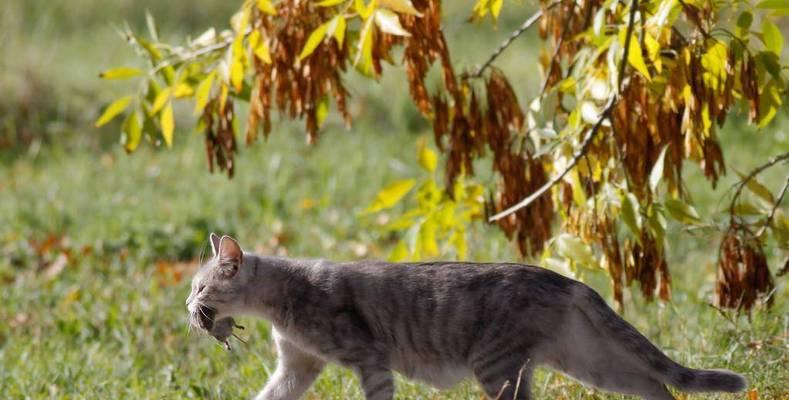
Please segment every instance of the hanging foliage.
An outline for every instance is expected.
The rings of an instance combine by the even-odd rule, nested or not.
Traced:
[[[100,126],[125,113],[121,141],[132,153],[143,139],[172,146],[175,131],[172,102],[193,97],[205,138],[209,170],[217,166],[232,177],[240,117],[235,113],[237,100],[249,102],[244,135],[247,145],[272,132],[272,110],[289,119],[303,119],[308,142],[317,140],[324,120],[332,107],[351,125],[345,79],[349,68],[377,80],[384,62],[404,67],[413,104],[433,126],[435,146],[445,155],[443,191],[433,178],[437,156],[420,149],[420,161],[432,176],[414,192],[418,205],[395,226],[412,237],[412,245],[398,244],[394,258],[434,257],[440,254],[438,241],[446,241],[462,258],[467,224],[484,216],[481,212],[462,213],[454,223],[440,222],[461,204],[476,210],[478,185],[473,183],[475,159],[491,158],[496,181],[488,187],[484,206],[490,221],[498,225],[525,256],[541,256],[544,264],[575,275],[579,268],[605,268],[611,279],[615,299],[621,308],[624,286],[637,283],[645,298],[669,299],[671,278],[666,260],[666,232],[669,222],[685,225],[703,224],[683,184],[683,165],[696,163],[714,188],[727,169],[717,130],[737,106],[746,111],[750,122],[762,127],[770,123],[787,97],[782,33],[772,21],[789,10],[784,2],[763,1],[754,6],[745,0],[724,3],[701,0],[562,0],[537,2],[538,10],[478,68],[456,72],[442,28],[441,0],[326,0],[300,1],[246,0],[231,21],[231,29],[220,32],[212,29],[183,46],[163,45],[129,31],[126,39],[151,63],[149,72],[123,67],[104,72],[104,79],[140,79],[139,93],[113,101],[96,123]],[[770,236],[778,246],[788,247],[789,221],[780,206],[785,188],[778,197],[754,180],[759,171],[744,179],[732,201],[730,221],[723,231],[717,289],[721,306],[748,309],[773,288],[762,248]],[[540,94],[521,102],[505,72],[492,65],[514,40],[536,23],[542,43],[539,61],[543,75]],[[384,188],[368,212],[386,210],[407,196],[417,183],[405,180]],[[505,3],[497,0],[478,0],[470,9],[470,21],[497,20]],[[742,217],[740,193],[744,186],[764,200],[758,216]],[[436,64],[442,76],[437,87],[427,88],[427,73]],[[787,155],[779,155],[770,166],[786,164]],[[401,59],[395,59],[393,49],[402,48]]]

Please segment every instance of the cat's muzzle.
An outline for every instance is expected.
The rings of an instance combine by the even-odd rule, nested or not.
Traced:
[[[196,322],[198,327],[204,330],[209,332],[213,329],[214,323],[214,318],[216,314],[216,310],[210,307],[203,305],[199,304],[195,309],[192,316],[192,320]]]

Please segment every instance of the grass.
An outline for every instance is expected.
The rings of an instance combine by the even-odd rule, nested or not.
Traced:
[[[29,72],[36,81],[29,109],[37,112],[34,123],[10,125],[8,117],[26,105],[15,90],[6,97],[0,139],[19,132],[20,125],[34,133],[33,145],[0,151],[0,315],[0,393],[8,399],[163,398],[245,399],[261,388],[275,365],[267,322],[242,320],[248,345],[237,344],[229,353],[204,335],[187,333],[185,306],[189,277],[205,248],[207,233],[214,231],[236,235],[245,247],[260,252],[335,259],[385,258],[394,239],[378,229],[377,219],[359,214],[380,187],[395,179],[420,175],[413,158],[416,138],[426,130],[400,89],[401,72],[395,71],[377,85],[361,82],[354,84],[355,112],[364,116],[351,133],[330,119],[326,133],[314,147],[305,146],[301,127],[280,123],[269,141],[242,149],[234,180],[207,173],[200,138],[179,129],[174,151],[156,150],[146,146],[130,157],[113,144],[115,133],[88,129],[101,103],[125,90],[122,86],[100,85],[93,77],[102,68],[129,62],[130,54],[119,43],[108,20],[121,22],[125,11],[134,26],[144,25],[142,10],[128,2],[52,2],[9,0],[0,15],[3,75],[0,86],[27,90]],[[778,278],[774,308],[757,310],[751,317],[723,315],[708,305],[712,301],[717,235],[693,235],[673,229],[669,258],[674,281],[671,304],[644,304],[638,295],[628,296],[625,317],[678,361],[691,366],[729,368],[745,373],[762,399],[787,395],[789,376],[789,309],[785,278]],[[770,130],[755,132],[733,119],[721,135],[729,168],[747,171],[788,143],[789,116],[783,115]],[[168,34],[176,38],[207,24],[222,24],[232,7],[190,11],[183,1],[167,8],[146,1]],[[537,398],[616,399],[624,397],[592,391],[548,370],[538,372],[533,388]],[[477,261],[512,260],[518,258],[498,229],[477,224],[472,230],[470,257]],[[361,398],[356,377],[333,366],[322,374],[307,397],[313,399]],[[731,172],[714,190],[701,178],[697,167],[687,167],[687,181],[703,217],[722,207],[719,200],[735,178]],[[451,391],[439,391],[398,378],[398,399],[479,399],[482,395],[470,381]],[[478,26],[463,41],[462,63],[481,59],[518,19],[513,17],[494,32]],[[528,39],[502,58],[501,66],[519,71],[516,79],[525,79],[534,71],[520,67],[519,51],[535,52]],[[587,281],[608,296],[608,283],[601,273],[589,273]],[[452,8],[447,30],[459,34],[463,13]],[[772,170],[763,177],[768,187],[777,187],[786,172]],[[742,398],[738,396],[695,395],[691,399]],[[784,256],[771,248],[772,267]],[[518,88],[533,93],[532,79]]]

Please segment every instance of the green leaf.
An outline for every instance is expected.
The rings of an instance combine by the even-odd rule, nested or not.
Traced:
[[[153,17],[147,9],[145,13],[146,15],[146,23],[149,34],[154,41],[158,41],[159,39],[159,32],[154,19]]]
[[[403,179],[405,180],[400,180],[393,183],[383,189],[376,195],[376,199],[374,201],[363,213],[371,213],[376,212],[393,207],[397,203],[415,186],[416,181],[412,179]]]
[[[789,10],[789,3],[785,0],[765,0],[758,3],[756,7],[762,9],[785,10]]]
[[[665,156],[669,145],[665,145],[660,154],[654,165],[650,174],[649,181],[650,187],[653,192],[655,192],[664,173],[664,166]]]
[[[120,67],[116,68],[110,69],[99,74],[100,79],[127,79],[133,77],[138,76],[142,74],[142,70],[137,68],[127,67]]]
[[[216,72],[212,71],[209,75],[204,78],[198,85],[196,90],[195,103],[195,114],[201,114],[208,102],[214,79]]]
[[[761,129],[767,126],[775,117],[783,102],[781,95],[781,90],[774,79],[771,79],[764,87],[761,92],[759,98],[760,117],[761,118],[757,126]]]
[[[780,30],[777,26],[768,19],[765,18],[762,22],[762,38],[767,49],[780,56],[782,52],[783,48],[784,39]]]
[[[593,269],[598,266],[598,264],[594,256],[592,251],[587,244],[582,241],[579,237],[568,233],[563,233],[556,236],[554,243],[556,250],[559,255],[572,261],[577,266]]]
[[[323,96],[319,101],[316,106],[316,120],[318,128],[322,125],[329,113],[329,96]]]
[[[174,118],[173,111],[172,102],[168,102],[162,111],[160,118],[161,127],[162,131],[162,135],[166,144],[168,148],[172,147],[173,140],[174,126]]]
[[[129,113],[122,126],[121,142],[125,150],[130,153],[136,150],[141,140],[142,134],[142,124],[140,114],[135,111],[130,113]]]
[[[665,203],[666,209],[673,218],[678,221],[685,224],[691,224],[700,221],[700,217],[696,210],[690,205],[682,201],[675,199],[667,199]]]
[[[640,240],[642,225],[642,218],[640,212],[640,205],[636,196],[631,193],[627,192],[622,195],[621,201],[622,205],[621,212],[622,220],[628,227],[636,239]]]
[[[755,204],[748,199],[740,199],[734,208],[734,212],[736,215],[747,216],[754,216],[761,215],[767,212],[768,210],[760,205]]]
[[[659,244],[663,245],[665,241],[665,235],[667,226],[667,222],[664,216],[662,210],[661,212],[662,207],[659,207],[659,204],[654,204],[649,207],[647,219],[647,223],[653,236]]]
[[[753,15],[748,11],[743,11],[739,16],[736,23],[738,27],[744,30],[745,30],[749,29],[752,23],[753,19]]]
[[[106,124],[126,109],[134,97],[130,96],[125,96],[112,102],[105,110],[99,118],[95,121],[95,127],[100,127]]]
[[[311,33],[306,42],[299,56],[299,60],[302,60],[307,57],[311,55],[326,36],[326,34],[328,27],[328,23],[324,23],[319,26]]]
[[[765,201],[767,206],[770,207],[775,204],[775,199],[771,191],[766,187],[758,181],[756,177],[753,177],[747,181],[746,186],[749,191],[757,196],[764,201]],[[742,181],[747,177],[740,172],[735,170],[735,171]]]
[[[410,37],[410,33],[405,30],[400,23],[399,18],[395,13],[387,9],[380,9],[375,12],[375,22],[381,31],[392,35]]]

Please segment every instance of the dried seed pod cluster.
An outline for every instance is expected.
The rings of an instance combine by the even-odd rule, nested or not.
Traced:
[[[525,256],[542,255],[545,261],[562,256],[570,267],[594,264],[597,254],[611,278],[615,300],[621,305],[625,286],[637,281],[645,298],[669,298],[671,280],[664,252],[668,217],[687,226],[701,221],[682,182],[685,164],[696,163],[713,187],[727,170],[716,130],[740,102],[752,123],[764,126],[774,118],[785,97],[786,86],[781,59],[783,36],[768,14],[759,17],[760,27],[752,26],[754,9],[737,10],[736,26],[728,30],[720,2],[660,1],[539,0],[540,13],[529,19],[477,71],[456,73],[442,27],[442,0],[246,0],[231,22],[232,30],[217,34],[211,29],[185,47],[160,45],[129,33],[128,38],[153,65],[137,98],[130,96],[115,100],[96,123],[102,125],[132,106],[122,129],[125,148],[132,152],[143,137],[172,146],[174,125],[172,99],[194,97],[203,128],[209,167],[217,166],[233,176],[238,120],[234,108],[240,100],[249,101],[245,138],[247,144],[272,131],[272,111],[288,119],[304,119],[308,143],[315,141],[332,103],[348,126],[351,122],[344,76],[350,68],[377,79],[385,62],[404,66],[413,104],[433,125],[435,145],[444,152],[447,197],[462,177],[473,177],[475,161],[489,156],[497,179],[489,190],[487,212],[501,214],[535,192],[549,193],[495,221]],[[732,308],[735,295],[746,299],[735,307],[750,308],[769,286],[770,271],[763,264],[764,230],[789,238],[789,224],[782,213],[774,214],[781,201],[767,197],[771,216],[752,221],[732,217],[721,252],[718,292],[721,304]],[[545,44],[538,59],[543,75],[540,93],[524,109],[505,73],[491,65],[497,56],[535,21],[539,21],[539,34]],[[472,21],[499,16],[503,2],[479,0],[472,10]],[[137,76],[143,72],[125,68],[105,72],[104,77]],[[436,88],[427,89],[428,73],[436,65],[442,76]],[[401,184],[393,192],[401,198],[414,186]],[[759,235],[742,233],[760,224]],[[422,164],[433,173],[436,160]],[[745,272],[735,273],[734,265],[746,265]],[[402,48],[402,59],[393,58],[397,47]],[[758,8],[773,7],[773,2],[762,2]]]

